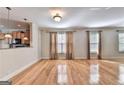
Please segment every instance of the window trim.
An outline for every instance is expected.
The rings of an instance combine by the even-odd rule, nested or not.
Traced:
[[[89,42],[90,46],[90,54],[99,54],[97,53],[99,48],[98,47],[97,51],[93,51],[95,52],[91,51],[91,44],[95,44],[99,45],[99,39],[98,37],[98,42],[93,43]],[[90,32],[90,36],[91,34],[92,33],[97,33],[99,38],[99,33],[97,31],[93,31],[93,32]],[[90,37],[90,39],[91,39],[91,38]]]
[[[66,38],[65,38],[65,42],[63,43],[63,42],[58,42],[58,39],[57,39],[57,51],[58,51],[58,45],[65,46],[66,47]],[[64,53],[64,48],[63,51],[61,50],[61,53],[57,52],[57,54],[66,54],[66,50],[65,50],[65,53]],[[57,34],[63,34],[64,33],[66,35],[66,33],[65,32],[58,32]],[[66,37],[66,36],[65,36]]]
[[[120,53],[124,53],[124,49],[123,51],[120,51],[120,44],[124,44],[124,43],[120,43],[120,41],[119,34],[123,33],[124,35],[124,31],[122,32],[123,31],[118,31],[118,52]]]

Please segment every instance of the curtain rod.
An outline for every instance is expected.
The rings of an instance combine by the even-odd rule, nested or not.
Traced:
[[[58,31],[63,32],[69,31],[73,32],[82,31],[83,29],[83,31],[88,29],[90,28],[40,28],[41,31],[54,32],[60,32]]]
[[[71,30],[41,30],[39,31],[50,32],[75,32],[77,31]]]
[[[49,30],[39,30],[41,31],[49,33],[52,32],[77,32],[82,30],[77,30],[73,31],[69,30],[61,31],[62,30],[58,31],[53,30],[55,31],[51,30],[47,31]],[[95,31],[85,30],[85,32],[104,32],[101,30]]]
[[[117,30],[115,31],[120,32],[124,31],[124,30]]]

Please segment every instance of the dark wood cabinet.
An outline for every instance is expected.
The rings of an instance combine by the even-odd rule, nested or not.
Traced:
[[[24,44],[30,44],[30,31],[22,32],[24,31],[15,31],[13,32],[12,33],[12,38],[15,39],[21,39],[21,43]],[[24,37],[27,37],[28,39],[29,40],[25,40]]]
[[[0,40],[3,40],[4,38],[4,33],[0,32]]]

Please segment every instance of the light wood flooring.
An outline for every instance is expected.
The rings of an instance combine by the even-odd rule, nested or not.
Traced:
[[[120,84],[118,83],[119,79],[119,64],[121,63],[111,61],[103,60],[40,60],[42,61],[38,62],[30,67],[24,71],[22,72],[10,79],[12,82],[12,84],[21,85],[57,85],[61,83],[59,81],[58,83],[59,74],[58,69],[58,65],[66,64],[66,69],[65,74],[61,74],[61,70],[60,73],[60,81],[64,80],[64,78],[66,82],[60,84],[75,85],[98,84],[103,84],[107,85],[114,84]],[[95,65],[94,64],[99,66],[99,69],[95,68],[94,70],[99,70],[91,74],[91,65]],[[91,83],[92,78],[93,79],[95,79],[94,82],[99,81],[96,83]],[[94,76],[94,78],[91,77]],[[65,76],[62,76],[63,75]]]

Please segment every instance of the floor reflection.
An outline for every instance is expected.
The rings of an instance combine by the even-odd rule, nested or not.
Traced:
[[[90,67],[90,78],[89,83],[92,84],[99,84],[99,65],[97,64],[91,64]]]
[[[124,64],[120,64],[119,67],[119,84],[124,84]]]
[[[57,77],[57,83],[61,85],[66,84],[67,84],[67,65],[65,64],[58,64],[57,67],[57,71],[58,71],[57,75],[58,79]]]
[[[37,84],[44,85],[53,85],[51,84],[65,85],[69,84],[70,85],[89,85],[87,84],[94,85],[111,85],[124,84],[124,63],[115,62],[106,60],[69,60],[47,60],[49,61],[43,60],[44,61],[40,62],[33,66],[29,69],[18,75],[12,78],[10,81],[12,81],[12,84],[26,84],[35,85],[33,84],[39,85]]]

